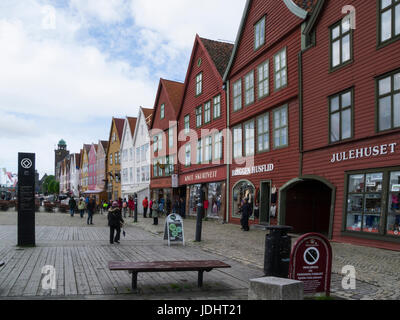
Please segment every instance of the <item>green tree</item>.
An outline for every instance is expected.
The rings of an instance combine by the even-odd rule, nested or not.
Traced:
[[[53,175],[49,175],[51,176],[46,177],[45,181],[43,182],[42,189],[43,194],[46,194],[51,193],[49,189],[50,183],[53,181],[55,181],[55,177]]]

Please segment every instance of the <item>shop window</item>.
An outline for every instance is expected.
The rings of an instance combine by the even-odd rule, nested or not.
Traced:
[[[353,97],[353,92],[354,91],[350,90],[343,93],[334,96],[330,98],[330,104],[329,108],[330,116],[330,142],[332,143],[343,140],[351,138],[353,130],[352,127],[353,119],[352,121]]]
[[[197,185],[191,185],[189,191],[189,215],[196,216],[197,214],[197,210],[198,206],[197,206],[201,198],[201,185],[199,184],[195,184]]]
[[[390,40],[395,40],[400,38],[400,0],[380,0],[379,16],[380,30],[380,43],[392,42]]]
[[[383,131],[392,129],[400,127],[400,71],[389,76],[387,76],[378,80],[378,90],[379,94],[378,101],[378,115],[379,119],[378,121],[379,131]]]
[[[400,171],[390,172],[389,191],[388,211],[387,220],[387,234],[389,235],[400,236]]]
[[[217,218],[224,215],[222,213],[223,206],[222,204],[224,200],[223,197],[223,192],[222,183],[209,183],[208,186],[206,199],[208,200],[208,207],[206,211],[207,218],[208,217],[213,218]]]
[[[233,208],[232,217],[236,218],[240,218],[241,216],[241,207],[242,207],[244,203],[244,199],[246,199],[247,198],[253,212],[254,208],[255,190],[255,188],[253,184],[252,184],[248,181],[241,181],[235,185],[233,189]],[[254,219],[254,216],[250,217]]]

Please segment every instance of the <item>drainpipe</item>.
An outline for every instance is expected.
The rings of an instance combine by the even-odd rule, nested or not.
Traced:
[[[226,187],[226,223],[230,222],[229,221],[230,196],[230,158],[231,160],[230,153],[230,149],[231,143],[230,138],[230,134],[227,134],[226,138],[225,139],[225,154],[229,156],[227,160],[224,155],[224,161],[228,160],[226,166],[227,170],[226,175],[227,177],[226,182],[227,180]],[[226,99],[226,112],[227,116],[226,127],[230,129],[230,84],[229,80],[225,83]]]
[[[304,153],[303,146],[303,53],[301,50],[298,55],[298,75],[299,107],[299,151],[300,155],[299,164],[299,177],[302,177],[303,173],[303,157]]]

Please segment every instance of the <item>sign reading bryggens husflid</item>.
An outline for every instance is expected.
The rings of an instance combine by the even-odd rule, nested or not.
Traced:
[[[290,258],[289,275],[290,279],[301,281],[304,283],[304,294],[313,294],[325,292],[328,297],[330,294],[331,271],[332,263],[332,251],[330,243],[323,235],[316,233],[308,233],[299,238],[296,242],[292,250]]]
[[[19,153],[18,156],[18,225],[18,246],[35,246],[35,154],[25,153]]]
[[[168,216],[165,223],[164,240],[168,240],[169,247],[171,242],[182,242],[183,245],[185,245],[184,240],[184,233],[183,220],[181,216],[173,213]]]

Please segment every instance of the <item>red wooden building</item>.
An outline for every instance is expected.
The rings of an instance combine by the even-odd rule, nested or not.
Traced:
[[[400,0],[361,1],[340,0],[330,1],[318,0],[307,18],[303,33],[304,47],[299,56],[299,97],[300,155],[300,173],[295,179],[288,181],[280,190],[280,223],[294,226],[297,232],[314,231],[325,232],[335,241],[400,250],[400,53]]]
[[[229,191],[228,204],[231,223],[240,223],[240,207],[247,198],[254,211],[250,219],[250,224],[275,224],[277,220],[279,199],[278,194],[281,187],[299,174],[299,98],[298,75],[298,54],[301,50],[300,34],[306,11],[298,7],[291,1],[248,0],[245,9],[230,62],[224,76],[224,81],[227,85],[229,101],[228,114],[228,125],[232,133],[231,143],[233,156],[232,163],[228,168],[229,176]],[[298,11],[299,17],[292,11]]]
[[[204,216],[212,218],[225,219],[226,205],[226,168],[224,156],[224,134],[227,128],[226,107],[226,97],[222,79],[233,50],[233,44],[201,38],[197,34],[196,36],[186,76],[183,99],[178,118],[180,159],[179,164],[179,176],[180,194],[186,197],[186,211],[188,215],[197,215],[197,206],[203,198]]]
[[[177,182],[174,187],[172,179],[177,172],[177,118],[182,99],[184,85],[183,83],[160,79],[150,126],[151,152],[150,151],[152,168],[151,172],[150,193],[151,199],[168,198],[172,201],[178,195]]]

